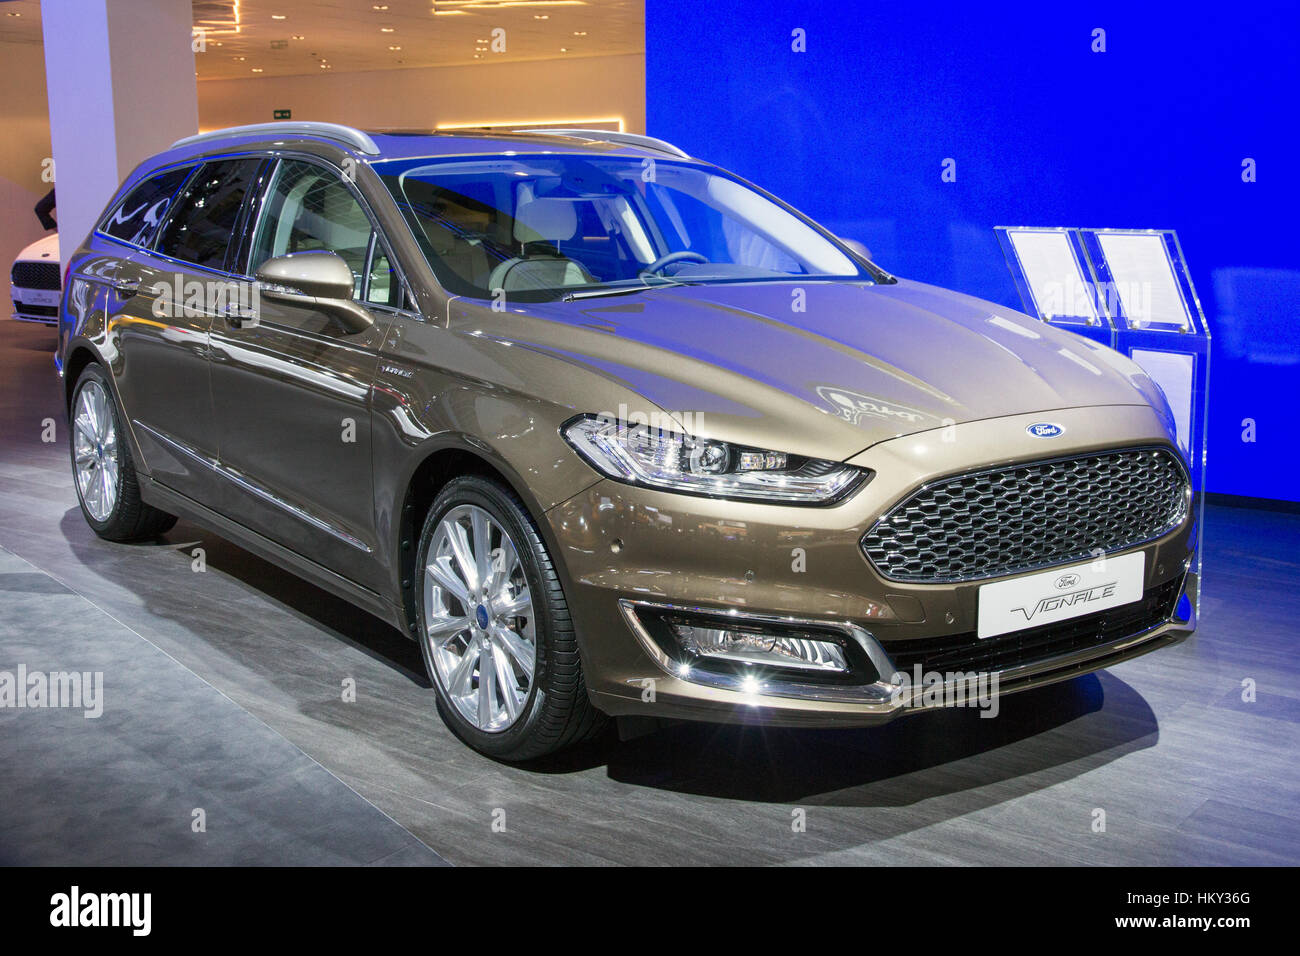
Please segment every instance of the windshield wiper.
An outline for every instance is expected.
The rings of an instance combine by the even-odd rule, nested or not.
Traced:
[[[686,286],[694,284],[672,279],[665,279],[659,282],[640,285],[607,287],[600,289],[567,293],[562,297],[562,301],[569,302],[582,299],[622,295],[653,290],[657,288]]]

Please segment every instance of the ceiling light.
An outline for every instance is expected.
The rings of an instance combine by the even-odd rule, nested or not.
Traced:
[[[381,32],[390,33],[395,32],[395,29],[391,27],[385,27],[381,28]]]
[[[297,40],[299,41],[307,39],[304,35],[293,35],[292,38],[293,40]]]
[[[550,15],[535,15],[532,17],[536,20],[548,20]]]
[[[286,15],[277,15],[273,14],[270,19],[277,20],[282,20],[286,19]]]
[[[255,73],[260,73],[264,72],[263,68],[252,68],[252,72]]]
[[[379,11],[385,11],[389,9],[387,4],[372,4],[372,10]]]
[[[403,48],[399,45],[391,45],[387,48],[391,51],[399,51]]]

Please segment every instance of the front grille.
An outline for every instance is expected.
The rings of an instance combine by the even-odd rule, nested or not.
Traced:
[[[1059,622],[983,639],[972,632],[933,638],[883,641],[882,645],[899,671],[912,675],[918,664],[924,672],[996,672],[1103,645],[1151,630],[1170,619],[1181,591],[1182,578],[1176,578],[1146,591],[1141,601]]]
[[[30,289],[59,291],[62,285],[58,262],[43,262],[19,261],[14,263],[11,272],[11,284],[16,287]]]
[[[892,508],[862,538],[862,549],[884,578],[911,583],[946,583],[1020,572],[1125,549],[1160,536],[1178,526],[1186,518],[1189,486],[1185,471],[1172,453],[1163,449],[1130,449],[1022,464],[943,479],[922,488]]]

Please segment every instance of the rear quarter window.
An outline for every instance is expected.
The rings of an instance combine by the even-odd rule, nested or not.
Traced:
[[[114,209],[101,225],[100,230],[110,236],[135,245],[146,246],[163,220],[177,191],[191,172],[192,165],[166,171],[148,178],[135,187]]]

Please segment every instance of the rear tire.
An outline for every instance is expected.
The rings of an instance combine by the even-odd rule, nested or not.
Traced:
[[[455,478],[439,492],[425,520],[417,553],[417,636],[444,723],[465,743],[488,756],[507,761],[524,761],[559,751],[597,734],[608,719],[592,706],[586,690],[575,631],[559,577],[537,527],[521,501],[505,486],[478,475]]]
[[[107,374],[98,363],[90,363],[82,371],[74,390],[69,417],[70,436],[69,441],[75,487],[84,518],[97,535],[109,541],[122,542],[153,538],[169,530],[178,519],[145,503],[140,497],[138,477]]]

